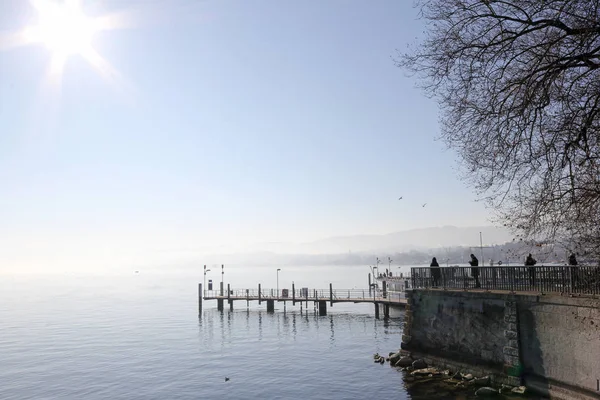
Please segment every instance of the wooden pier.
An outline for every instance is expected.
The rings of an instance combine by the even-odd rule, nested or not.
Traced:
[[[380,314],[380,306],[383,310],[384,318],[388,318],[390,306],[403,307],[407,304],[403,292],[390,292],[378,290],[334,289],[331,283],[328,289],[310,289],[306,288],[298,289],[293,284],[291,291],[287,289],[276,290],[272,289],[263,289],[259,283],[258,289],[231,289],[229,283],[225,289],[222,282],[218,290],[204,290],[201,283],[198,288],[199,306],[199,314],[202,314],[203,301],[210,300],[217,300],[217,309],[223,311],[226,300],[231,310],[235,301],[246,301],[248,306],[250,301],[267,302],[267,312],[274,312],[275,302],[283,302],[285,306],[289,302],[294,307],[298,302],[302,310],[303,303],[308,310],[308,303],[312,302],[315,309],[322,316],[327,315],[327,302],[331,307],[336,303],[369,303],[374,304],[376,319]]]

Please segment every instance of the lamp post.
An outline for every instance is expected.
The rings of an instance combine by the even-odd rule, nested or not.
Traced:
[[[391,267],[391,262],[393,261],[388,255],[388,266],[389,266],[388,270],[391,276],[392,272]]]
[[[204,291],[206,294],[206,273],[210,271],[210,269],[208,269],[207,270],[206,265],[204,265]]]
[[[278,277],[279,271],[282,269],[278,268],[277,271],[277,299],[279,299],[279,281]]]
[[[223,288],[224,276],[224,266],[222,263],[222,276],[221,285]]]

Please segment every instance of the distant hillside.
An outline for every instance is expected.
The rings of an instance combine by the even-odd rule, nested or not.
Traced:
[[[363,235],[341,236],[322,239],[313,242],[297,244],[289,243],[272,243],[259,245],[260,251],[291,254],[336,254],[352,252],[401,252],[424,249],[461,246],[466,247],[479,245],[480,232],[482,232],[484,245],[501,244],[512,240],[513,236],[504,228],[491,226],[469,227],[443,226],[409,230],[380,235]]]

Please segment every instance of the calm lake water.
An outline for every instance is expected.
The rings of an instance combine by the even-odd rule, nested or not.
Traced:
[[[201,399],[214,398],[263,399],[363,399],[371,397],[406,399],[431,398],[431,392],[408,389],[401,372],[388,366],[373,363],[372,353],[386,354],[400,347],[402,316],[388,321],[374,319],[372,305],[335,304],[323,318],[315,315],[311,306],[301,314],[299,307],[276,305],[275,313],[266,313],[266,305],[236,303],[234,311],[217,312],[215,302],[206,302],[200,319],[197,312],[197,284],[203,280],[202,272],[182,271],[146,271],[91,275],[0,275],[0,399]],[[285,268],[279,275],[280,288],[290,287],[293,278],[299,287],[324,288],[331,282],[338,288],[366,287],[367,268]],[[276,272],[274,268],[225,269],[225,282],[235,282],[234,288],[276,285]],[[220,268],[206,276],[220,283]]]

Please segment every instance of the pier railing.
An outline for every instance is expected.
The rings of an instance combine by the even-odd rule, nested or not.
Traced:
[[[204,298],[225,298],[229,297],[237,299],[254,299],[259,298],[263,300],[290,300],[294,299],[299,302],[302,301],[326,300],[341,301],[366,301],[385,302],[402,301],[405,297],[405,292],[394,292],[378,290],[360,289],[297,289],[293,291],[286,289],[253,289],[229,289],[229,294],[225,287],[222,293],[220,289],[214,290],[204,290]]]
[[[437,268],[425,267],[411,269],[411,286],[416,289],[423,288],[457,289],[468,290],[500,290],[513,292],[522,291],[540,292],[545,293],[555,292],[573,294],[585,294],[596,295],[600,294],[600,266],[503,266],[483,267],[441,267]]]

